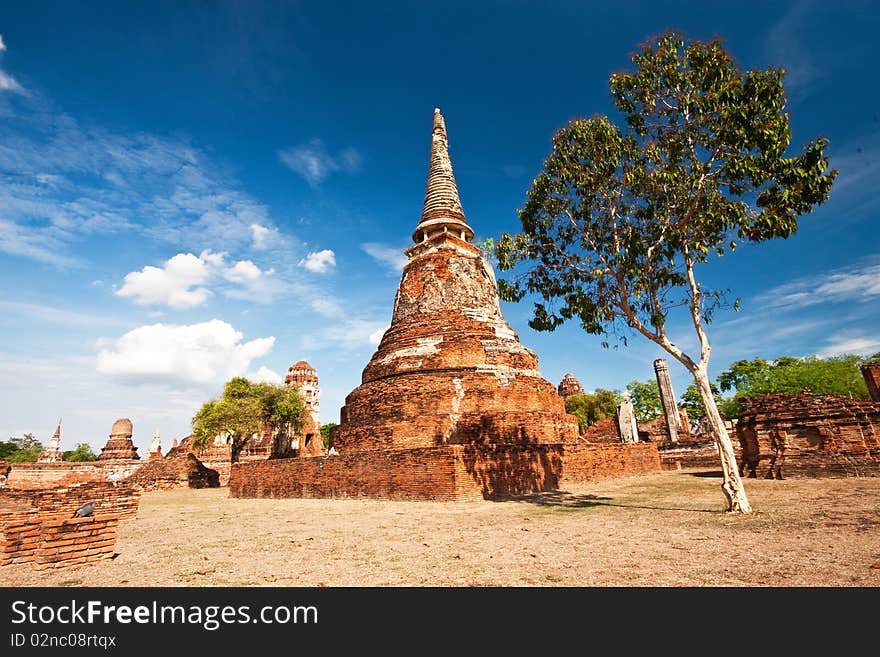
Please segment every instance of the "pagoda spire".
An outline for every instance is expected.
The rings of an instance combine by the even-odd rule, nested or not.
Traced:
[[[448,152],[448,143],[445,122],[439,108],[435,108],[434,112],[431,148],[428,177],[421,219],[413,234],[413,240],[417,243],[424,241],[440,233],[450,233],[466,241],[470,241],[474,234],[465,218],[460,199]]]

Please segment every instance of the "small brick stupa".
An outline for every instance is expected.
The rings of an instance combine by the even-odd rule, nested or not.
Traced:
[[[584,394],[584,390],[579,380],[570,373],[566,373],[557,387],[558,394],[564,399],[574,395]]]
[[[522,444],[557,443],[577,440],[577,423],[566,411],[552,384],[541,377],[536,354],[522,345],[517,334],[502,317],[494,273],[479,249],[471,243],[474,233],[465,219],[447,149],[447,135],[443,116],[435,109],[428,181],[421,219],[412,235],[415,244],[406,251],[408,258],[397,292],[391,324],[362,375],[362,384],[347,396],[333,444],[338,449],[393,449],[458,444]]]
[[[61,431],[61,421],[60,418],[55,432],[50,440],[47,448],[41,452],[36,462],[44,463],[51,462],[59,462],[63,460],[63,453],[60,449]]]
[[[133,426],[131,420],[127,418],[123,418],[115,421],[111,429],[111,433],[107,442],[98,458],[99,461],[114,460],[128,460],[140,458],[134,445],[132,440]]]
[[[298,455],[303,456],[317,456],[325,453],[322,435],[320,429],[320,391],[317,372],[308,362],[301,360],[290,367],[285,378],[285,384],[297,390],[303,398],[305,405],[305,413],[298,441]]]
[[[587,445],[579,441],[577,419],[567,413],[555,387],[540,375],[536,353],[525,347],[503,317],[492,267],[472,241],[474,234],[464,215],[447,148],[445,118],[435,109],[425,201],[395,298],[391,324],[362,374],[362,383],[346,397],[338,425],[330,434],[334,455],[308,459],[286,459],[233,465],[229,488],[232,497],[366,497],[404,499],[455,499],[498,496],[556,489],[562,479],[583,480],[660,469],[659,456],[654,445]]]

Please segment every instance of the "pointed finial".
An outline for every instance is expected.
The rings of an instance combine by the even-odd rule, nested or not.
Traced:
[[[417,244],[440,232],[448,232],[467,241],[473,238],[473,231],[468,225],[463,212],[448,152],[448,142],[445,121],[439,108],[434,108],[432,138],[427,185],[421,219],[413,234],[413,239]]]

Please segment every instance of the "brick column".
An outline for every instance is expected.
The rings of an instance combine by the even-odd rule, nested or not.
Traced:
[[[867,363],[861,364],[860,369],[867,386],[871,401],[880,401],[880,360]]]
[[[660,396],[668,431],[670,441],[674,443],[678,442],[678,430],[681,429],[681,420],[678,411],[666,361],[663,358],[654,360],[654,367],[659,389]]]

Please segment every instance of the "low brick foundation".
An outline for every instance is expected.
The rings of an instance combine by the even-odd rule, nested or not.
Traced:
[[[90,483],[73,484],[53,489],[19,489],[7,488],[0,490],[0,501],[5,500],[15,501],[30,505],[40,512],[71,515],[82,504],[88,502],[94,503],[94,514],[101,515],[109,513],[116,514],[121,519],[128,519],[136,517],[140,499],[140,492],[129,486],[110,482],[88,482]]]
[[[405,500],[450,500],[476,498],[491,498],[506,495],[555,490],[561,483],[593,480],[660,470],[660,462],[655,444],[619,445],[463,445],[395,450],[358,451],[347,454],[303,459],[282,459],[234,464],[229,484],[231,496],[241,498],[340,498],[357,497]]]
[[[798,395],[772,394],[743,399],[744,410],[737,421],[737,434],[743,454],[742,466],[743,475],[766,478],[813,477],[880,476],[880,402],[852,400],[843,396],[802,394]]]
[[[119,514],[104,514],[81,518],[75,518],[32,510],[0,511],[0,565],[31,563],[38,569],[46,569],[84,564],[110,557],[114,554],[119,518]]]
[[[7,485],[17,489],[51,489],[78,483],[119,481],[131,475],[147,461],[126,460],[125,461],[61,462],[39,463],[12,463],[7,479]]]
[[[187,452],[175,451],[164,459],[151,461],[126,480],[126,484],[145,491],[162,490],[169,490],[179,488],[207,488],[220,486],[220,476],[215,470],[205,467],[194,454]]]

